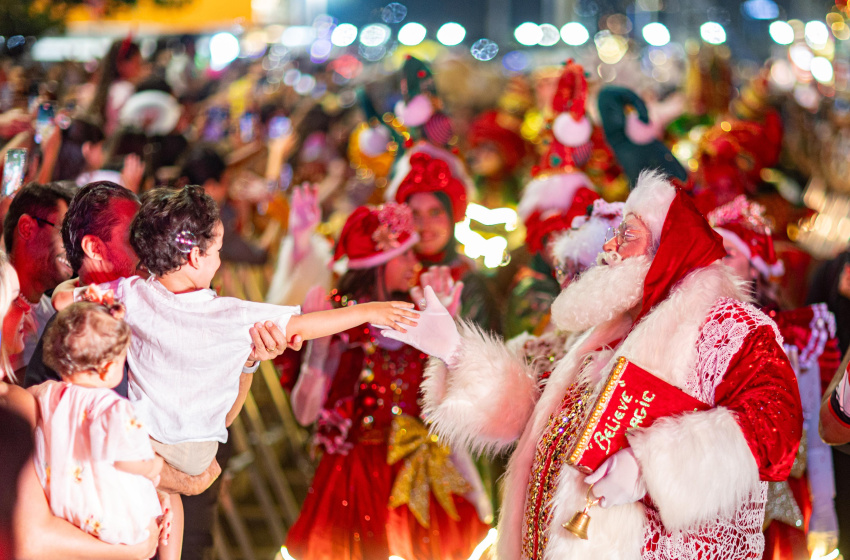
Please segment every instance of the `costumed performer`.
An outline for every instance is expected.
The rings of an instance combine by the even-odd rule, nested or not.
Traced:
[[[784,341],[784,346],[797,378],[804,416],[804,435],[788,481],[770,482],[765,522],[765,559],[790,560],[826,556],[837,547],[838,524],[834,501],[835,483],[830,449],[820,438],[817,432],[819,409],[823,389],[840,362],[835,319],[823,302],[792,310],[782,310],[777,302],[775,279],[784,273],[783,262],[777,258],[771,234],[771,225],[763,207],[741,195],[732,201],[711,211],[706,217],[722,238],[728,256],[723,259],[740,277],[750,282],[756,305],[776,322]]]
[[[300,560],[359,560],[395,556],[411,560],[466,560],[488,531],[493,512],[469,455],[455,454],[431,438],[421,419],[419,391],[427,356],[414,348],[380,335],[377,328],[355,328],[336,336],[311,342],[291,397],[296,418],[304,425],[316,422],[315,444],[323,454],[298,520],[290,530],[285,544],[289,555]],[[347,260],[347,271],[329,297],[320,292],[319,305],[344,307],[357,302],[386,300],[391,297],[407,298],[407,291],[415,281],[418,265],[412,249],[418,241],[409,208],[391,202],[379,207],[360,207],[346,220],[334,258]],[[449,307],[457,308],[458,289],[446,285],[449,301]]]
[[[498,340],[463,322],[458,329],[432,296],[417,328],[400,338],[439,358],[430,361],[424,384],[424,408],[433,432],[448,444],[495,451],[518,442],[505,478],[497,554],[500,559],[586,558],[637,559],[761,559],[764,544],[762,529],[768,482],[788,477],[801,436],[802,413],[796,381],[774,322],[748,302],[745,285],[719,261],[725,254],[721,240],[685,195],[657,173],[643,173],[625,205],[625,218],[601,257],[608,265],[591,268],[562,292],[551,307],[555,326],[568,331],[585,331],[553,369],[542,390],[533,369]],[[628,433],[629,446],[608,457],[590,477],[564,464],[583,419],[582,404],[597,396],[617,359],[623,356],[711,408],[668,417]],[[589,482],[602,507],[593,511],[586,541],[562,528],[586,504]]]

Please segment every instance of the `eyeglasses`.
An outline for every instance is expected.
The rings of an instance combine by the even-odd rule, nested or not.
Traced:
[[[633,227],[628,227],[624,221],[618,228],[608,228],[606,232],[605,241],[606,244],[616,237],[617,241],[617,245],[621,245],[636,240],[644,236],[636,233]]]
[[[57,229],[62,229],[54,223],[43,218],[42,218],[35,216],[31,216],[33,219],[39,223],[47,225]]]

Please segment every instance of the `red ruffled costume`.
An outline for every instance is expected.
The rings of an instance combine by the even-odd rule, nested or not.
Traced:
[[[399,473],[405,466],[405,459],[388,465],[388,451],[394,421],[401,417],[418,420],[421,411],[417,401],[426,355],[409,346],[391,349],[379,347],[367,329],[358,328],[336,337],[346,345],[318,421],[316,441],[324,452],[299,518],[288,534],[286,546],[290,555],[297,560],[384,560],[393,555],[408,560],[465,560],[488,533],[489,526],[481,521],[474,506],[462,496],[451,494],[459,519],[452,519],[430,491],[430,527],[423,527],[406,504],[390,508],[390,497]]]

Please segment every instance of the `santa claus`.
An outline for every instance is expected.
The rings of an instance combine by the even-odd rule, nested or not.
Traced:
[[[720,260],[725,254],[722,241],[686,196],[657,173],[643,173],[625,205],[625,219],[605,245],[601,259],[608,265],[591,268],[563,291],[552,305],[552,320],[562,330],[582,333],[543,383],[533,367],[499,341],[466,322],[456,325],[432,295],[417,327],[397,337],[440,359],[431,359],[424,384],[424,409],[433,432],[448,442],[478,450],[502,450],[516,444],[504,482],[504,498],[499,525],[498,557],[502,560],[597,559],[760,559],[765,542],[761,533],[768,482],[787,478],[801,437],[802,416],[798,389],[775,324],[750,303],[742,282]],[[628,433],[629,446],[613,454],[588,477],[564,462],[581,424],[581,402],[594,402],[615,362],[620,355],[710,406],[708,410],[666,417]],[[587,541],[578,538],[563,527],[584,506],[589,483],[602,508],[592,508]]]

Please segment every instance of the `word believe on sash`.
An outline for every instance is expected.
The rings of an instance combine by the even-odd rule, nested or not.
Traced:
[[[632,363],[624,357],[620,357],[612,370],[598,399],[590,409],[590,413],[568,456],[567,463],[586,473],[592,472],[608,457],[628,445],[627,437],[629,430],[650,425],[658,418],[689,412],[709,409],[708,405]]]

